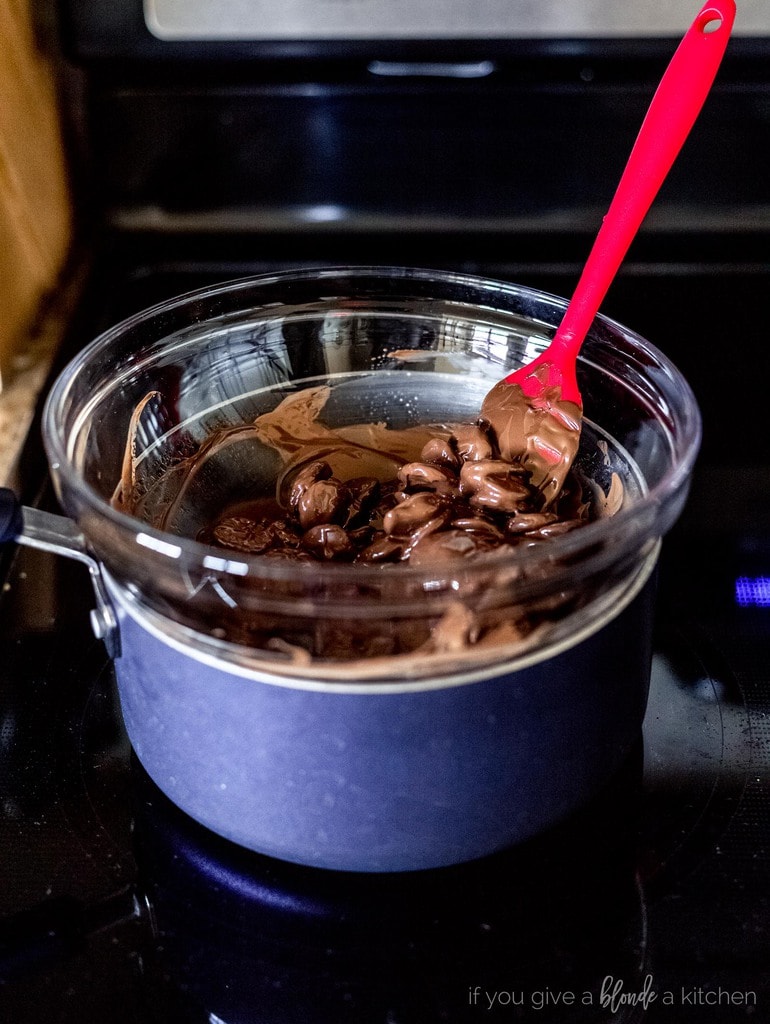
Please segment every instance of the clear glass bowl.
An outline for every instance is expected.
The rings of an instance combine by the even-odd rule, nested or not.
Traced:
[[[206,468],[182,500],[174,493],[175,468],[216,429],[247,423],[298,389],[331,382],[333,396],[322,415],[335,423],[379,419],[393,426],[476,419],[485,392],[500,378],[544,349],[563,315],[566,300],[515,285],[455,274],[396,268],[344,268],[285,273],[242,280],[190,293],[149,309],[110,329],[79,353],[53,385],[44,412],[44,439],[61,506],[79,525],[115,588],[169,637],[228,663],[314,680],[410,679],[542,660],[597,630],[629,602],[656,560],[660,539],[681,512],[700,438],[700,416],[688,383],[660,351],[627,328],[598,316],[577,365],[586,418],[577,463],[578,471],[605,491],[613,471],[623,480],[625,493],[620,511],[529,549],[435,566],[307,564],[224,551],[193,539],[204,517],[243,488],[258,490],[276,471],[275,457],[245,428]],[[138,485],[148,494],[145,520],[123,514],[110,503],[122,473],[132,414],[144,397],[154,391],[137,423],[133,464]],[[176,516],[160,530],[153,523],[173,496]]]

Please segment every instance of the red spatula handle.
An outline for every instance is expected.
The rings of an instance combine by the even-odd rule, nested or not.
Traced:
[[[611,283],[650,206],[690,131],[710,90],[729,39],[736,12],[735,0],[707,0],[680,43],[655,93],[608,211],[604,219],[571,302],[548,350],[552,363],[570,357],[574,360]]]

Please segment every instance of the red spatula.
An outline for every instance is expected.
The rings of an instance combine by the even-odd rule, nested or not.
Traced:
[[[709,0],[698,13],[676,51],[653,98],[608,211],[604,219],[570,303],[550,345],[530,363],[507,376],[493,388],[482,407],[482,414],[500,434],[506,425],[500,422],[500,405],[510,408],[515,395],[501,395],[501,389],[518,385],[518,401],[552,408],[559,415],[558,403],[570,403],[577,408],[560,411],[580,420],[582,402],[575,373],[577,355],[612,281],[651,204],[690,131],[710,90],[728,41],[736,13],[735,0]],[[525,455],[509,449],[503,456],[515,459]],[[547,443],[542,451],[532,457],[549,459]],[[509,431],[509,444],[515,447],[514,432]]]

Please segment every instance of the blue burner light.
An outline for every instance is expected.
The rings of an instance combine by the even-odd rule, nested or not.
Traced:
[[[740,576],[735,580],[735,601],[739,607],[765,607],[770,608],[770,576],[760,576],[756,577]]]

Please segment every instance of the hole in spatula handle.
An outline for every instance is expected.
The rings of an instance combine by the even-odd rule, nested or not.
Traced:
[[[724,22],[722,15],[718,11],[709,9],[710,10],[703,11],[698,22],[698,29],[704,34],[712,34],[720,30]]]

